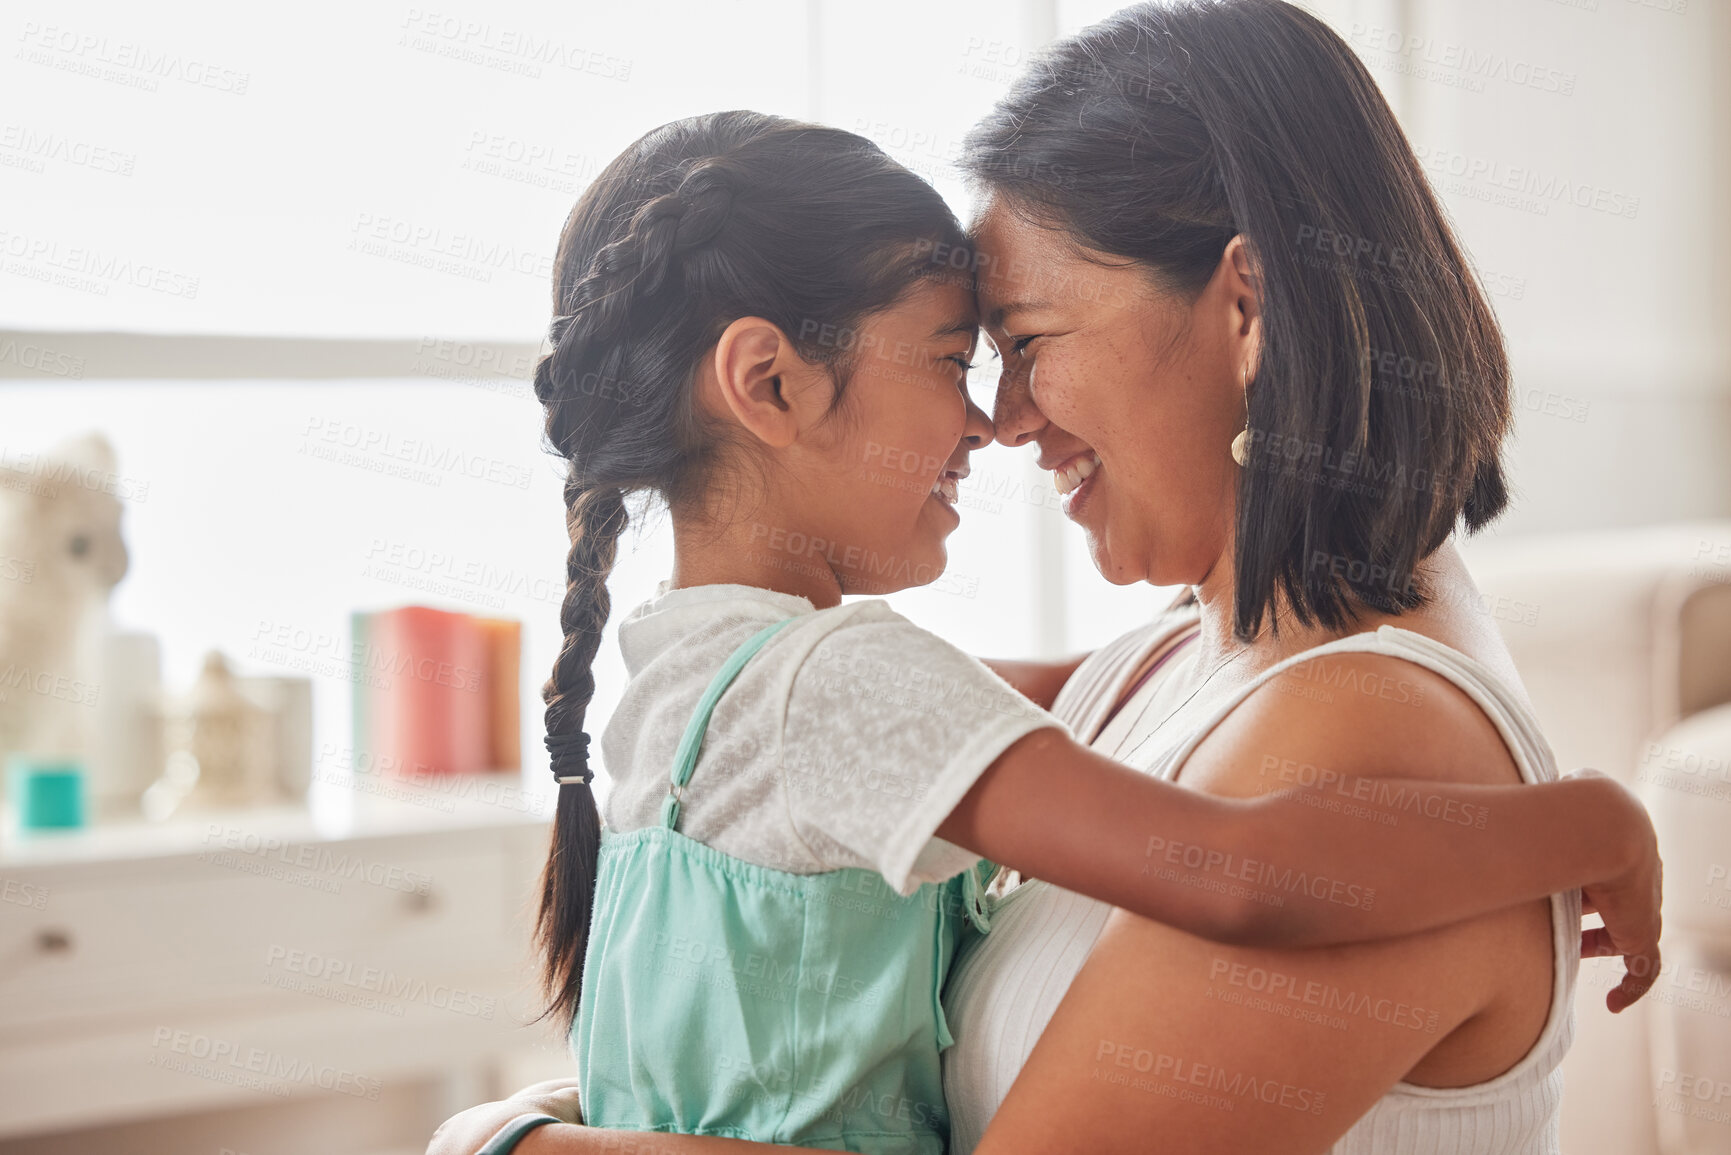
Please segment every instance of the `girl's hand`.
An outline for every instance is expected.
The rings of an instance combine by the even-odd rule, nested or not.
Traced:
[[[1617,1014],[1644,996],[1660,974],[1660,948],[1662,884],[1662,864],[1658,851],[1656,834],[1644,807],[1631,793],[1597,770],[1584,768],[1571,772],[1567,778],[1600,778],[1622,798],[1631,812],[1627,824],[1633,836],[1633,851],[1630,869],[1608,881],[1583,888],[1583,914],[1598,912],[1605,926],[1582,931],[1581,952],[1583,958],[1621,956],[1625,958],[1625,975],[1619,984],[1606,994],[1606,1005]]]
[[[511,1119],[526,1113],[541,1113],[555,1116],[563,1122],[577,1124],[582,1122],[576,1078],[549,1080],[526,1087],[503,1100],[485,1103],[462,1111],[441,1123],[431,1139],[425,1155],[472,1155]]]

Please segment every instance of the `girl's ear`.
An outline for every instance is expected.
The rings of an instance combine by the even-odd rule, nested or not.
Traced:
[[[760,317],[742,317],[729,324],[718,340],[713,355],[705,362],[699,382],[700,391],[716,393],[737,421],[767,445],[782,449],[793,443],[809,416],[805,411],[815,401],[812,386],[828,376],[805,361],[778,326]]]

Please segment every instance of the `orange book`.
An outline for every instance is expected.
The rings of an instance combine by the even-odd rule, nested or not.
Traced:
[[[520,681],[522,624],[514,619],[476,618],[488,645],[487,672],[489,715],[487,768],[493,770],[517,770],[521,768],[521,718]]]

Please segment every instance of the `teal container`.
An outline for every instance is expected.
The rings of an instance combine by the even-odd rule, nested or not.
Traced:
[[[47,759],[13,754],[7,760],[7,792],[15,808],[19,830],[75,829],[85,826],[84,783],[84,768],[81,761],[74,759]]]

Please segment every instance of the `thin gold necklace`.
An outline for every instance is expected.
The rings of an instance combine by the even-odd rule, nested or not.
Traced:
[[[1187,697],[1161,719],[1157,726],[1151,730],[1125,755],[1114,755],[1114,760],[1127,764],[1134,765],[1132,761],[1134,755],[1205,688],[1220,671],[1237,659],[1250,652],[1250,646],[1237,651],[1217,664]],[[1136,722],[1132,724],[1131,733],[1140,726],[1143,718],[1152,706],[1151,700],[1137,716]]]

